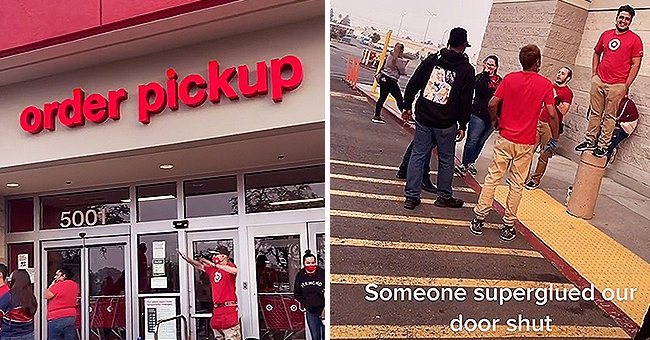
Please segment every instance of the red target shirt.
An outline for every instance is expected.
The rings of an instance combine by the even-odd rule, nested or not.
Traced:
[[[236,289],[236,275],[224,271],[212,266],[205,266],[204,268],[206,273],[210,279],[212,295],[213,297],[213,303],[218,304],[222,304],[226,302],[237,302]],[[228,262],[226,266],[237,268],[235,264]]]
[[[643,44],[641,38],[635,33],[629,30],[622,34],[616,34],[616,29],[612,29],[603,32],[600,37],[594,49],[597,54],[602,54],[600,63],[598,67],[597,74],[605,84],[625,84],[631,68],[631,59],[635,57],[643,57]]]

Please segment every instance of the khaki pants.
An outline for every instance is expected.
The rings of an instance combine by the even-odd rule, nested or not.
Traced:
[[[239,324],[228,329],[224,329],[220,330],[214,329],[214,335],[216,340],[241,340],[240,326]]]
[[[495,143],[492,160],[488,170],[479,199],[474,211],[478,218],[484,220],[487,216],[492,206],[495,192],[497,186],[506,172],[510,169],[511,177],[511,183],[507,198],[505,213],[503,220],[504,224],[508,226],[513,226],[517,219],[516,214],[521,198],[521,194],[524,182],[527,177],[535,145],[518,144],[511,142],[499,135]]]
[[[540,154],[535,171],[531,178],[531,180],[538,184],[540,183],[541,179],[544,174],[548,163],[548,159],[553,155],[549,152],[546,152],[545,150],[549,142],[552,137],[551,129],[549,123],[541,121],[540,120],[537,128],[538,136],[537,143],[540,147]]]
[[[596,137],[601,133],[597,142],[597,146],[606,150],[608,148],[616,122],[616,115],[620,101],[624,96],[626,92],[625,84],[604,84],[597,74],[592,79],[591,83],[590,100],[591,111],[586,136],[586,141],[593,145],[596,141]]]

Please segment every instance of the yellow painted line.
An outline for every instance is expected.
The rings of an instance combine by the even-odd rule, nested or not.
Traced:
[[[354,95],[340,92],[334,91],[330,91],[330,96],[337,97],[350,98],[355,99],[361,101],[367,101],[366,97],[364,96]]]
[[[469,228],[469,221],[465,220],[444,219],[414,216],[396,215],[373,213],[369,213],[341,210],[330,210],[330,216],[379,220],[388,221],[405,222],[423,224],[427,224],[443,226],[452,226]],[[493,223],[485,223],[484,228],[495,229],[500,229],[502,225]]]
[[[586,221],[569,215],[565,211],[565,207],[542,190],[524,190],[522,199],[518,211],[519,220],[601,292],[607,288],[616,289],[637,288],[633,300],[629,299],[631,290],[628,289],[628,301],[612,301],[637,323],[641,324],[650,299],[650,264]],[[507,197],[507,186],[498,186],[495,196],[498,202],[504,205]]]
[[[535,251],[508,248],[488,247],[460,245],[421,243],[371,240],[363,239],[356,239],[329,237],[330,246],[344,246],[363,247],[387,249],[414,250],[428,251],[445,252],[470,253],[517,256],[539,258],[543,258],[542,255]]]
[[[402,202],[404,201],[404,197],[389,195],[374,194],[368,193],[350,191],[336,190],[330,190],[330,195],[351,197],[380,200],[397,201]],[[473,208],[477,205],[475,203],[464,202],[463,208]],[[420,199],[423,204],[434,204],[435,200],[431,199],[424,199]]]
[[[330,174],[330,178],[333,178],[346,180],[366,182],[372,183],[383,184],[404,186],[405,182],[403,181],[383,179],[379,178],[367,177],[346,175],[340,174],[334,174]],[[453,191],[465,192],[469,192],[474,193],[473,189],[466,187],[452,187]]]
[[[399,170],[399,167],[391,166],[380,165],[367,163],[352,162],[339,160],[335,160],[331,159],[329,163],[335,164],[351,166],[369,168],[385,170],[391,170],[395,171]],[[429,173],[434,175],[437,174],[437,171],[430,171]]]
[[[434,339],[443,338],[462,339],[471,338],[475,339],[496,338],[569,338],[575,339],[584,338],[630,339],[628,335],[619,327],[584,326],[566,325],[557,325],[551,324],[551,331],[534,332],[516,331],[510,332],[505,324],[507,318],[500,321],[494,330],[484,331],[477,330],[473,332],[465,331],[455,332],[447,325],[330,325],[330,339]]]
[[[389,276],[367,275],[345,274],[330,274],[330,283],[335,284],[344,284],[359,285],[374,284],[388,286],[407,286],[430,287],[456,287],[477,288],[481,287],[486,288],[509,288],[513,289],[518,288],[538,288],[547,289],[552,285],[552,289],[573,289],[575,285],[563,283],[555,283],[539,281],[505,280],[487,279],[457,278],[407,277],[409,276]]]

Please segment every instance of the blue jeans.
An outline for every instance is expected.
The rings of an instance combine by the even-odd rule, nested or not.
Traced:
[[[312,340],[320,340],[324,339],[324,335],[325,329],[324,325],[320,317],[320,313],[313,313],[308,311],[306,312],[307,318],[308,327],[311,335]]]
[[[75,325],[76,321],[76,317],[66,317],[48,321],[48,340],[77,340],[77,334]]]
[[[622,129],[617,127],[613,132],[611,141],[607,151],[607,158],[609,159],[611,156],[614,149],[624,140],[630,136]]]
[[[17,336],[4,336],[0,337],[1,340],[35,340],[34,332],[30,334]]]
[[[469,122],[467,136],[463,152],[462,163],[464,165],[475,163],[487,140],[493,131],[493,128],[491,122],[486,121],[473,114],[472,114]]]
[[[413,147],[413,141],[411,141],[406,150],[404,154],[402,162],[399,167],[399,173],[407,174],[408,165],[410,161],[411,156]],[[432,150],[428,154],[428,156],[424,163],[423,174],[423,183],[427,185],[430,181],[429,175],[430,169],[430,162]]]
[[[445,129],[439,129],[425,126],[416,121],[416,126],[415,135],[413,141],[413,148],[407,172],[407,181],[405,195],[408,198],[419,198],[422,181],[424,164],[431,154],[434,144],[438,149],[437,153],[438,157],[437,195],[446,199],[452,197],[452,186],[454,166],[455,140],[458,126],[454,125]]]

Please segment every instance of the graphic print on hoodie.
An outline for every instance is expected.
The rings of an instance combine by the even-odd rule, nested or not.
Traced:
[[[419,92],[419,97],[415,105],[415,118],[417,122],[426,126],[441,129],[445,129],[457,124],[459,129],[465,130],[469,120],[472,104],[475,79],[474,69],[464,54],[447,49],[442,50],[428,57],[418,65],[406,87],[404,95],[404,110],[411,110],[415,97]]]
[[[452,86],[456,77],[456,72],[450,70],[446,70],[439,66],[434,66],[426,87],[424,91],[424,97],[427,99],[439,104],[444,105],[447,103]]]

